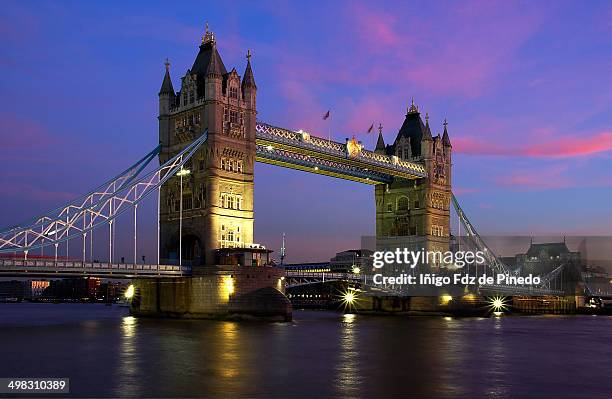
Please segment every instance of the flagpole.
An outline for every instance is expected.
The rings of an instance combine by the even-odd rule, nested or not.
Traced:
[[[323,119],[325,121],[326,121],[331,117],[330,110],[329,110],[324,114]],[[331,143],[331,127],[328,121],[328,142]]]
[[[372,137],[372,145],[371,150],[374,151],[375,149],[375,139],[374,137],[375,135],[373,131],[373,124],[371,125],[372,127],[372,131],[371,129],[370,133]]]

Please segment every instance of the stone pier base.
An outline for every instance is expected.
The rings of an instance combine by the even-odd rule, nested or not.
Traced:
[[[175,278],[143,278],[134,280],[135,294],[132,300],[131,315],[138,316],[184,318],[207,318],[220,319],[251,318],[288,321],[292,319],[292,309],[290,301],[284,296],[284,271],[270,267],[237,267],[225,266],[225,269],[211,268],[199,276]]]

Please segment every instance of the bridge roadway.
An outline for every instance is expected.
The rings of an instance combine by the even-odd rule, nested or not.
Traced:
[[[304,131],[294,131],[274,126],[261,122],[257,122],[256,129],[256,161],[305,171],[359,182],[372,185],[384,183],[390,183],[395,179],[415,179],[427,177],[425,167],[419,163],[402,160],[395,156],[389,156],[364,149],[360,142],[349,140],[344,144],[314,136]]]
[[[27,276],[64,278],[73,277],[95,277],[121,279],[129,279],[139,277],[153,277],[157,278],[168,277],[178,277],[191,275],[191,268],[186,266],[170,265],[140,264],[134,264],[99,262],[85,262],[69,260],[48,260],[0,259],[0,276],[13,277],[29,277]]]

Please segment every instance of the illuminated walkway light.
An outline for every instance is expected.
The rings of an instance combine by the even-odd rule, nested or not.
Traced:
[[[127,288],[124,294],[125,298],[128,299],[132,299],[135,293],[135,289],[133,284],[130,284]]]
[[[355,289],[350,287],[345,291],[341,292],[341,302],[345,311],[347,308],[351,310],[356,307],[358,299],[358,294],[355,290]]]
[[[190,174],[192,172],[188,169],[185,169],[183,168],[176,173],[176,176],[186,176]]]
[[[506,310],[508,309],[508,304],[507,299],[506,297],[496,296],[497,297],[492,297],[488,299],[488,306],[497,316],[498,314],[496,313],[502,313]]]

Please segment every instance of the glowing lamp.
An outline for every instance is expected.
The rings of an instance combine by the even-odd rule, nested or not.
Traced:
[[[130,284],[127,288],[124,294],[124,297],[127,299],[132,299],[135,293],[135,288],[133,284]]]

